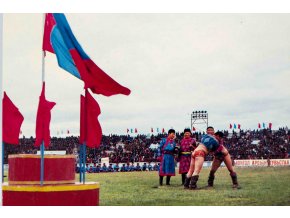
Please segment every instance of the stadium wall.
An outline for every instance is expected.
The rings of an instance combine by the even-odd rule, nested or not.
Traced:
[[[244,160],[234,160],[235,163],[234,164],[235,167],[267,167],[268,165],[268,160],[266,159],[256,159],[250,160],[252,159],[248,159]],[[290,166],[290,159],[270,159],[270,165],[268,166]],[[203,167],[211,167],[212,163],[212,161],[205,161],[203,165]],[[142,167],[142,166],[145,162],[138,162],[140,166]],[[127,163],[119,163],[119,166],[122,166],[123,164],[127,165]],[[223,163],[222,161],[221,167],[225,167],[224,161]],[[134,162],[133,165],[136,166],[137,164],[137,162]],[[117,164],[115,163],[109,163],[112,164],[113,166]],[[152,165],[156,164],[154,163],[156,162],[151,162]],[[178,162],[176,166],[179,167],[179,163]],[[89,163],[89,165],[93,166],[94,165]],[[148,162],[146,162],[147,166],[148,164]],[[109,165],[106,162],[107,166]]]
[[[268,165],[268,160],[264,159],[255,159],[253,160],[234,160],[234,163],[235,161],[234,167],[267,167]],[[269,166],[277,167],[278,166],[290,166],[290,159],[270,159],[270,164]],[[212,163],[212,161],[205,161],[203,165],[203,167],[211,167]],[[7,171],[8,169],[8,164],[5,164],[4,166],[4,170]],[[225,167],[224,161],[221,165],[221,167]],[[144,162],[139,162],[139,165],[142,166]],[[89,163],[88,162],[89,166],[93,166],[93,164]],[[132,165],[136,166],[137,164],[137,162],[136,162]],[[122,166],[123,163],[119,163],[119,166]],[[156,163],[155,162],[151,162],[152,165]],[[177,167],[179,167],[179,163],[177,163]],[[112,163],[113,167],[115,164],[116,163]],[[147,164],[149,163],[147,162],[146,162]],[[123,164],[128,164],[126,163],[125,163]]]

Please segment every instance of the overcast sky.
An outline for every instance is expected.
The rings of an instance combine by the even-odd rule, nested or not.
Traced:
[[[242,128],[249,129],[257,128],[258,123],[273,123],[273,129],[290,124],[290,14],[179,14],[66,14],[67,19],[77,39],[91,59],[109,75],[121,84],[131,89],[131,96],[117,95],[109,97],[93,95],[100,105],[102,113],[99,118],[104,134],[125,134],[127,128],[137,128],[140,133],[149,134],[151,127],[167,130],[172,127],[179,131],[190,126],[190,114],[195,110],[207,110],[209,114],[209,124],[218,129],[228,129],[230,123],[241,124]],[[4,14],[3,69],[3,88],[22,113],[25,119],[21,128],[25,136],[35,136],[35,124],[38,101],[41,90],[41,75],[43,19],[43,14]],[[46,98],[57,103],[52,111],[51,136],[68,129],[75,134],[79,134],[79,100],[83,90],[84,83],[59,67],[55,55],[48,53],[45,62]],[[204,130],[204,126],[196,125],[197,129]]]

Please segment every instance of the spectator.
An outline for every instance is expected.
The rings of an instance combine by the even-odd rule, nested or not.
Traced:
[[[159,169],[157,163],[155,163],[153,167],[154,172],[155,171],[159,171]]]
[[[142,171],[146,171],[147,170],[147,166],[146,161],[142,166]]]
[[[95,173],[100,173],[101,169],[101,168],[99,164],[96,166]]]
[[[135,169],[137,171],[141,171],[141,167],[138,162]]]
[[[125,164],[123,164],[120,171],[122,172],[126,172],[126,168]]]
[[[148,165],[148,170],[151,171],[153,170],[153,167],[150,162]]]
[[[119,163],[117,163],[114,167],[114,171],[117,172],[119,172]]]
[[[125,168],[125,172],[130,172],[131,170],[130,163],[127,163],[126,167]]]
[[[114,172],[114,170],[111,163],[110,165],[109,163],[108,172]]]
[[[103,163],[103,165],[101,169],[101,172],[108,172],[108,167],[107,169],[106,163]]]

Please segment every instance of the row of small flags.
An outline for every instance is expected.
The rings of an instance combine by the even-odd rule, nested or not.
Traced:
[[[133,129],[134,128],[128,129],[127,127],[127,133],[130,133],[128,132],[132,133],[135,132],[133,133],[138,133],[138,129],[137,128]],[[156,132],[159,133],[160,131],[160,129],[158,128],[156,128]],[[162,129],[162,133],[165,133],[165,129],[163,127]],[[154,131],[154,128],[151,128],[151,133],[155,132]]]
[[[57,131],[57,135],[62,134],[64,134],[64,131],[62,129],[61,131]],[[70,130],[67,130],[66,133],[69,134],[70,134]],[[23,133],[21,129],[20,132],[21,136]]]
[[[269,129],[272,129],[272,123],[269,123],[268,126]],[[261,128],[261,124],[259,122],[258,124],[258,128],[260,129]],[[264,123],[262,123],[263,128],[266,128],[266,124]]]
[[[236,128],[240,129],[241,127],[241,125],[239,123],[238,125],[234,124],[232,125],[231,123],[229,127],[231,130],[232,128],[236,129]]]
[[[128,129],[127,127],[127,133],[138,133],[138,129],[137,128],[133,129],[134,128]],[[156,132],[158,133],[163,132],[161,133],[165,133],[165,129],[163,128],[162,127],[161,132],[159,128],[156,128]],[[150,132],[153,133],[154,133],[154,128],[151,128]],[[192,127],[192,131],[196,131],[195,127]]]
[[[61,134],[59,133],[64,134],[64,131],[62,129],[61,131],[57,131],[57,135]],[[68,130],[65,132],[68,134],[70,134],[70,131]]]
[[[238,125],[234,124],[232,125],[231,123],[229,127],[230,129],[234,128],[232,129],[238,129],[236,128],[241,129],[241,125],[239,123]],[[269,123],[268,126],[269,129],[272,129],[272,123]],[[264,123],[262,123],[263,128],[266,128],[266,124]],[[261,126],[261,123],[258,123],[258,127],[260,130]]]

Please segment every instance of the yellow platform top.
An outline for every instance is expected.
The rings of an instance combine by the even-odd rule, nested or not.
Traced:
[[[50,192],[69,191],[80,191],[87,190],[98,189],[100,188],[100,184],[97,182],[89,182],[84,184],[82,183],[67,184],[57,185],[42,185],[44,186],[36,185],[8,185],[7,181],[6,183],[3,183],[2,187],[3,191],[10,191],[29,192]]]

